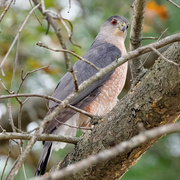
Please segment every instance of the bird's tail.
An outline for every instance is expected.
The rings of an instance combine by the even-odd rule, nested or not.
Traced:
[[[49,160],[50,155],[52,150],[51,151],[52,146],[52,142],[48,141],[45,141],[44,144],[43,150],[41,156],[40,155],[40,160],[39,160],[35,174],[35,176],[43,175],[45,172],[47,164]]]

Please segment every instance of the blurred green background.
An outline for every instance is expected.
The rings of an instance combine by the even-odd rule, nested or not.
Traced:
[[[53,52],[39,47],[35,44],[40,41],[53,48],[60,49],[61,47],[53,29],[50,27],[47,35],[48,24],[37,9],[31,16],[20,34],[20,39],[15,77],[12,90],[16,92],[21,81],[21,77],[22,69],[24,75],[29,71],[45,66],[49,66],[49,68],[30,74],[24,82],[22,87],[19,93],[32,93],[51,94],[59,80],[66,71],[63,53]],[[56,21],[61,31],[62,36],[67,48],[75,52],[81,56],[86,53],[98,32],[101,24],[108,18],[113,15],[121,15],[127,18],[131,23],[132,14],[131,1],[116,0],[112,1],[104,0],[105,1],[97,0],[71,0],[71,8],[68,0],[45,0],[45,5],[47,9],[60,13],[63,18],[70,20],[73,25],[73,34],[72,38],[74,42],[82,47],[82,48],[73,45],[69,40],[66,30],[60,21]],[[122,180],[148,180],[152,179],[165,180],[171,179],[176,180],[180,179],[180,134],[173,134],[162,138],[125,174]],[[180,25],[179,20],[180,10],[168,2],[163,0],[147,2],[145,17],[143,27],[143,37],[160,37],[163,31],[167,29],[163,37],[180,32]],[[0,23],[0,62],[2,61],[23,22],[32,8],[29,1],[20,0],[16,0],[11,6],[7,13]],[[37,126],[43,118],[47,111],[47,101],[37,98],[32,98],[23,106],[22,127],[22,131],[29,131]],[[0,77],[5,86],[9,89],[11,85],[13,70],[17,49],[17,42],[8,57],[3,67],[5,77],[0,72]],[[42,148],[41,142],[37,142],[25,163],[25,171],[28,178],[33,177],[35,170]],[[8,118],[7,100],[0,100],[0,125],[9,131]],[[20,152],[16,142],[10,141],[12,148],[4,175],[1,179],[5,179],[6,175]],[[0,148],[0,174],[2,174],[8,154],[9,145],[7,141],[2,141]],[[61,150],[57,152],[53,152],[48,168],[59,162],[73,146],[69,145],[65,150]],[[11,100],[14,121],[16,122],[19,109],[19,103],[14,99]],[[145,63],[145,67],[149,68],[157,57],[154,53],[149,58]],[[127,83],[120,97],[126,94],[129,88],[131,78],[128,72]],[[15,179],[25,179],[22,168]],[[0,95],[8,94],[0,84],[0,86]],[[125,43],[128,51],[129,49],[129,31]],[[148,44],[156,40],[143,40],[142,45]],[[72,65],[78,59],[70,55]],[[5,7],[0,8],[0,14],[4,12]],[[69,23],[65,20],[69,28],[72,29]],[[176,0],[176,3],[180,4],[180,0]],[[145,55],[144,58],[145,60],[148,55]],[[27,142],[23,141],[25,146]],[[7,0],[6,5],[10,2]]]

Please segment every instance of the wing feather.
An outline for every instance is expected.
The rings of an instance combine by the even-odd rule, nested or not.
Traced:
[[[96,65],[97,67],[102,68],[103,68],[112,63],[116,58],[121,56],[121,51],[115,46],[109,43],[102,43],[100,44],[92,44],[95,45],[90,48],[90,50],[82,57],[84,58]],[[67,72],[59,82],[52,96],[60,100],[63,100],[74,91],[75,87],[74,86],[74,81],[71,73]],[[79,85],[97,73],[97,70],[96,70],[90,65],[80,60],[79,60],[74,64],[73,68],[76,73],[78,85]],[[113,72],[114,71],[112,71],[97,81],[95,82],[83,91],[70,103],[73,105],[75,105],[92,92],[97,88],[98,88],[104,84],[109,78]],[[50,101],[49,106],[49,108],[51,108],[58,105],[58,104],[52,101]]]

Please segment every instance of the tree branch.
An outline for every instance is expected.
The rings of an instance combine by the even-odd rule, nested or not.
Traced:
[[[146,74],[128,95],[124,97],[110,113],[104,118],[102,122],[95,126],[90,134],[86,134],[81,141],[78,142],[74,150],[68,154],[61,164],[54,169],[64,168],[71,164],[86,158],[91,155],[110,148],[115,145],[119,144],[121,142],[131,138],[139,133],[138,123],[141,122],[147,130],[164,124],[175,122],[180,114],[179,101],[180,103],[180,76],[178,67],[160,58],[157,62]],[[145,151],[156,142],[159,137],[148,141],[140,146],[131,150],[128,150],[121,154],[110,160],[107,160],[97,165],[94,165],[83,172],[75,173],[71,176],[63,179],[66,180],[73,180],[77,179],[79,180],[102,179],[100,180],[118,179],[138,160]],[[180,44],[176,43],[169,48],[163,55],[167,58],[180,63]]]
[[[59,135],[59,136],[51,134],[43,134],[39,136],[38,135],[37,141],[54,141],[63,142],[75,144],[80,140],[80,138],[63,136]],[[2,132],[4,133],[0,133],[0,140],[10,139],[14,139],[29,140],[31,139],[33,135],[32,134],[14,133]]]
[[[39,135],[41,135],[47,122],[49,122],[53,119],[57,117],[57,116],[63,109],[63,108],[67,106],[73,98],[77,97],[77,95],[94,82],[98,79],[102,77],[106,74],[114,69],[120,65],[131,59],[152,50],[148,48],[151,46],[155,48],[159,48],[169,43],[171,43],[180,40],[180,34],[176,34],[163,39],[162,40],[152,44],[148,46],[148,45],[137,49],[128,53],[124,56],[113,62],[113,63],[106,67],[102,69],[97,73],[89,79],[81,84],[80,86],[79,84],[79,90],[78,92],[74,92],[70,95],[64,100],[62,101],[60,105],[55,108],[53,112],[46,116],[40,126],[39,129],[33,136],[26,147],[24,151],[20,156],[12,170],[9,174],[7,178],[11,180],[12,179],[16,176],[17,173],[19,168],[21,167],[27,156],[32,148],[33,145],[36,141]]]
[[[14,0],[11,0],[4,10],[0,17],[0,23],[7,12],[11,5],[13,1]],[[0,8],[1,8],[1,7],[0,6]]]
[[[151,49],[163,59],[168,62],[173,64],[178,67],[180,67],[180,64],[177,63],[168,59],[165,57],[158,51],[154,48],[152,47],[150,47]]]
[[[115,61],[108,66],[102,69],[97,73],[86,81],[79,85],[79,91],[77,92],[75,91],[64,100],[62,101],[60,105],[55,108],[53,112],[46,116],[43,122],[42,128],[43,127],[44,127],[46,123],[57,117],[58,115],[62,110],[63,108],[67,106],[67,104],[81,92],[91,84],[95,82],[98,79],[102,77],[106,74],[110,72],[114,69],[131,59],[147,52],[151,51],[151,49],[149,47],[159,48],[173,42],[180,41],[180,34],[176,34],[165,38],[159,41],[146,46],[141,47],[135,50],[128,53],[124,56]]]
[[[25,93],[23,94],[16,94],[4,95],[0,96],[0,99],[16,98],[19,97],[38,97],[53,101],[60,104],[61,102],[63,102],[58,99],[51,96],[46,95],[42,94],[35,94]],[[94,116],[90,114],[83,110],[69,104],[67,104],[67,108],[68,107],[87,116],[91,118],[95,117]]]
[[[56,12],[50,11],[45,9],[45,5],[44,0],[41,0],[41,7],[40,5],[39,9],[41,12],[43,16],[45,16],[49,24],[51,24],[51,25],[55,31],[56,34],[63,49],[66,49],[66,46],[64,42],[63,41],[62,37],[60,33],[60,29],[58,27],[55,23],[53,19],[53,17],[51,17],[51,13],[56,15],[57,19],[61,21],[68,32],[68,33],[70,41],[75,45],[72,40],[73,39],[71,39],[72,33],[70,33],[70,30],[69,29],[64,21],[59,14],[55,13]],[[65,60],[66,68],[72,75],[74,80],[75,89],[78,93],[78,86],[77,81],[76,74],[71,66],[70,60],[67,52],[65,51],[61,51],[64,52],[64,56]],[[34,4],[38,4],[39,3],[35,0],[33,0]],[[71,34],[71,35],[69,35],[69,34]]]
[[[29,13],[25,20],[24,21],[18,32],[11,45],[9,49],[8,50],[8,51],[2,61],[0,65],[0,68],[3,76],[5,76],[5,75],[2,68],[3,68],[3,66],[5,62],[13,47],[19,37],[20,34],[22,30],[26,24],[28,20],[31,15],[40,5],[41,4],[37,4]]]
[[[60,33],[60,29],[58,28],[50,14],[46,11],[45,10],[44,2],[45,1],[41,0],[42,4],[40,5],[38,9],[39,9],[39,10],[46,19],[47,19],[48,25],[50,24],[54,30],[62,47],[64,49],[66,49],[66,46],[64,42],[63,43],[63,39]],[[68,67],[69,59],[67,52],[64,52],[64,56],[66,64],[67,68]],[[36,0],[32,0],[35,5],[39,4],[38,3],[38,1]]]
[[[144,17],[146,2],[146,0],[135,0],[133,3],[133,15],[131,27],[130,36],[130,50],[134,50],[140,47],[141,45],[142,26],[142,25]],[[133,79],[132,88],[137,83],[138,79],[137,79],[138,77],[143,75],[145,71],[142,65],[142,63],[140,57],[136,58],[130,62],[131,71],[132,81]]]
[[[64,178],[68,177],[76,173],[86,169],[92,166],[97,165],[103,162],[111,159],[116,157],[124,152],[131,150],[136,147],[146,142],[155,138],[163,136],[163,135],[178,132],[180,131],[180,123],[175,123],[177,124],[163,125],[161,126],[153,129],[140,132],[139,134],[126,141],[124,141],[114,147],[111,148],[103,151],[95,155],[92,155],[80,161],[70,165],[63,169],[62,170],[50,173],[45,176],[41,177],[36,177],[30,180],[64,180]]]
[[[171,0],[166,0],[168,1],[178,8],[180,9],[180,6],[175,3],[175,2]]]
[[[19,168],[21,167],[27,156],[32,148],[33,145],[36,141],[39,135],[41,135],[47,122],[49,122],[53,119],[57,117],[57,116],[63,109],[63,108],[67,106],[73,98],[77,97],[77,95],[94,82],[98,79],[102,77],[106,74],[114,69],[120,65],[131,59],[147,52],[151,51],[151,49],[149,47],[151,46],[155,48],[159,48],[170,43],[180,40],[180,34],[176,34],[165,38],[160,41],[151,44],[137,49],[128,53],[124,56],[113,62],[113,63],[106,67],[102,69],[97,73],[89,79],[81,84],[80,86],[79,84],[79,90],[78,92],[74,92],[70,95],[64,100],[62,101],[60,105],[55,108],[53,112],[46,116],[40,126],[39,129],[33,136],[26,147],[24,151],[19,157],[16,164],[15,165],[12,169],[7,178],[11,180],[12,179],[15,177],[18,172]]]
[[[89,61],[80,56],[73,52],[69,50],[65,49],[54,49],[49,47],[41,42],[39,42],[35,44],[37,45],[44,48],[51,50],[55,52],[66,52],[70,54],[83,61],[90,65],[95,69],[98,71],[101,70],[99,68]]]
[[[141,40],[158,40],[160,38],[156,37],[141,37]]]

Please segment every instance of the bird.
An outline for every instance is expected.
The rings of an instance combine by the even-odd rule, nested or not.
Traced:
[[[92,84],[84,90],[75,98],[69,104],[87,112],[93,115],[101,116],[106,114],[111,111],[118,101],[118,96],[122,90],[125,84],[128,65],[127,62],[122,65],[118,67],[101,78]],[[108,18],[101,26],[98,34],[87,52],[83,57],[85,59],[89,61],[99,68],[103,68],[107,66],[119,58],[127,53],[124,42],[126,37],[129,24],[128,20],[124,16],[115,15]],[[77,129],[72,127],[90,127],[90,117],[69,108],[70,107],[65,107],[57,117],[45,125],[44,134],[54,134],[68,136],[75,136]],[[67,143],[59,142],[43,141],[43,148],[37,168],[34,176],[39,176],[45,173],[47,164],[49,160],[52,150],[56,150],[63,149]],[[75,91],[75,86],[73,77],[71,73],[67,72],[60,80],[56,87],[52,96],[62,101],[67,97],[73,92]],[[95,68],[83,61],[79,60],[72,66],[75,73],[76,73],[77,83],[79,85],[94,75],[98,72]],[[51,100],[49,103],[49,112],[52,112],[59,104]]]

